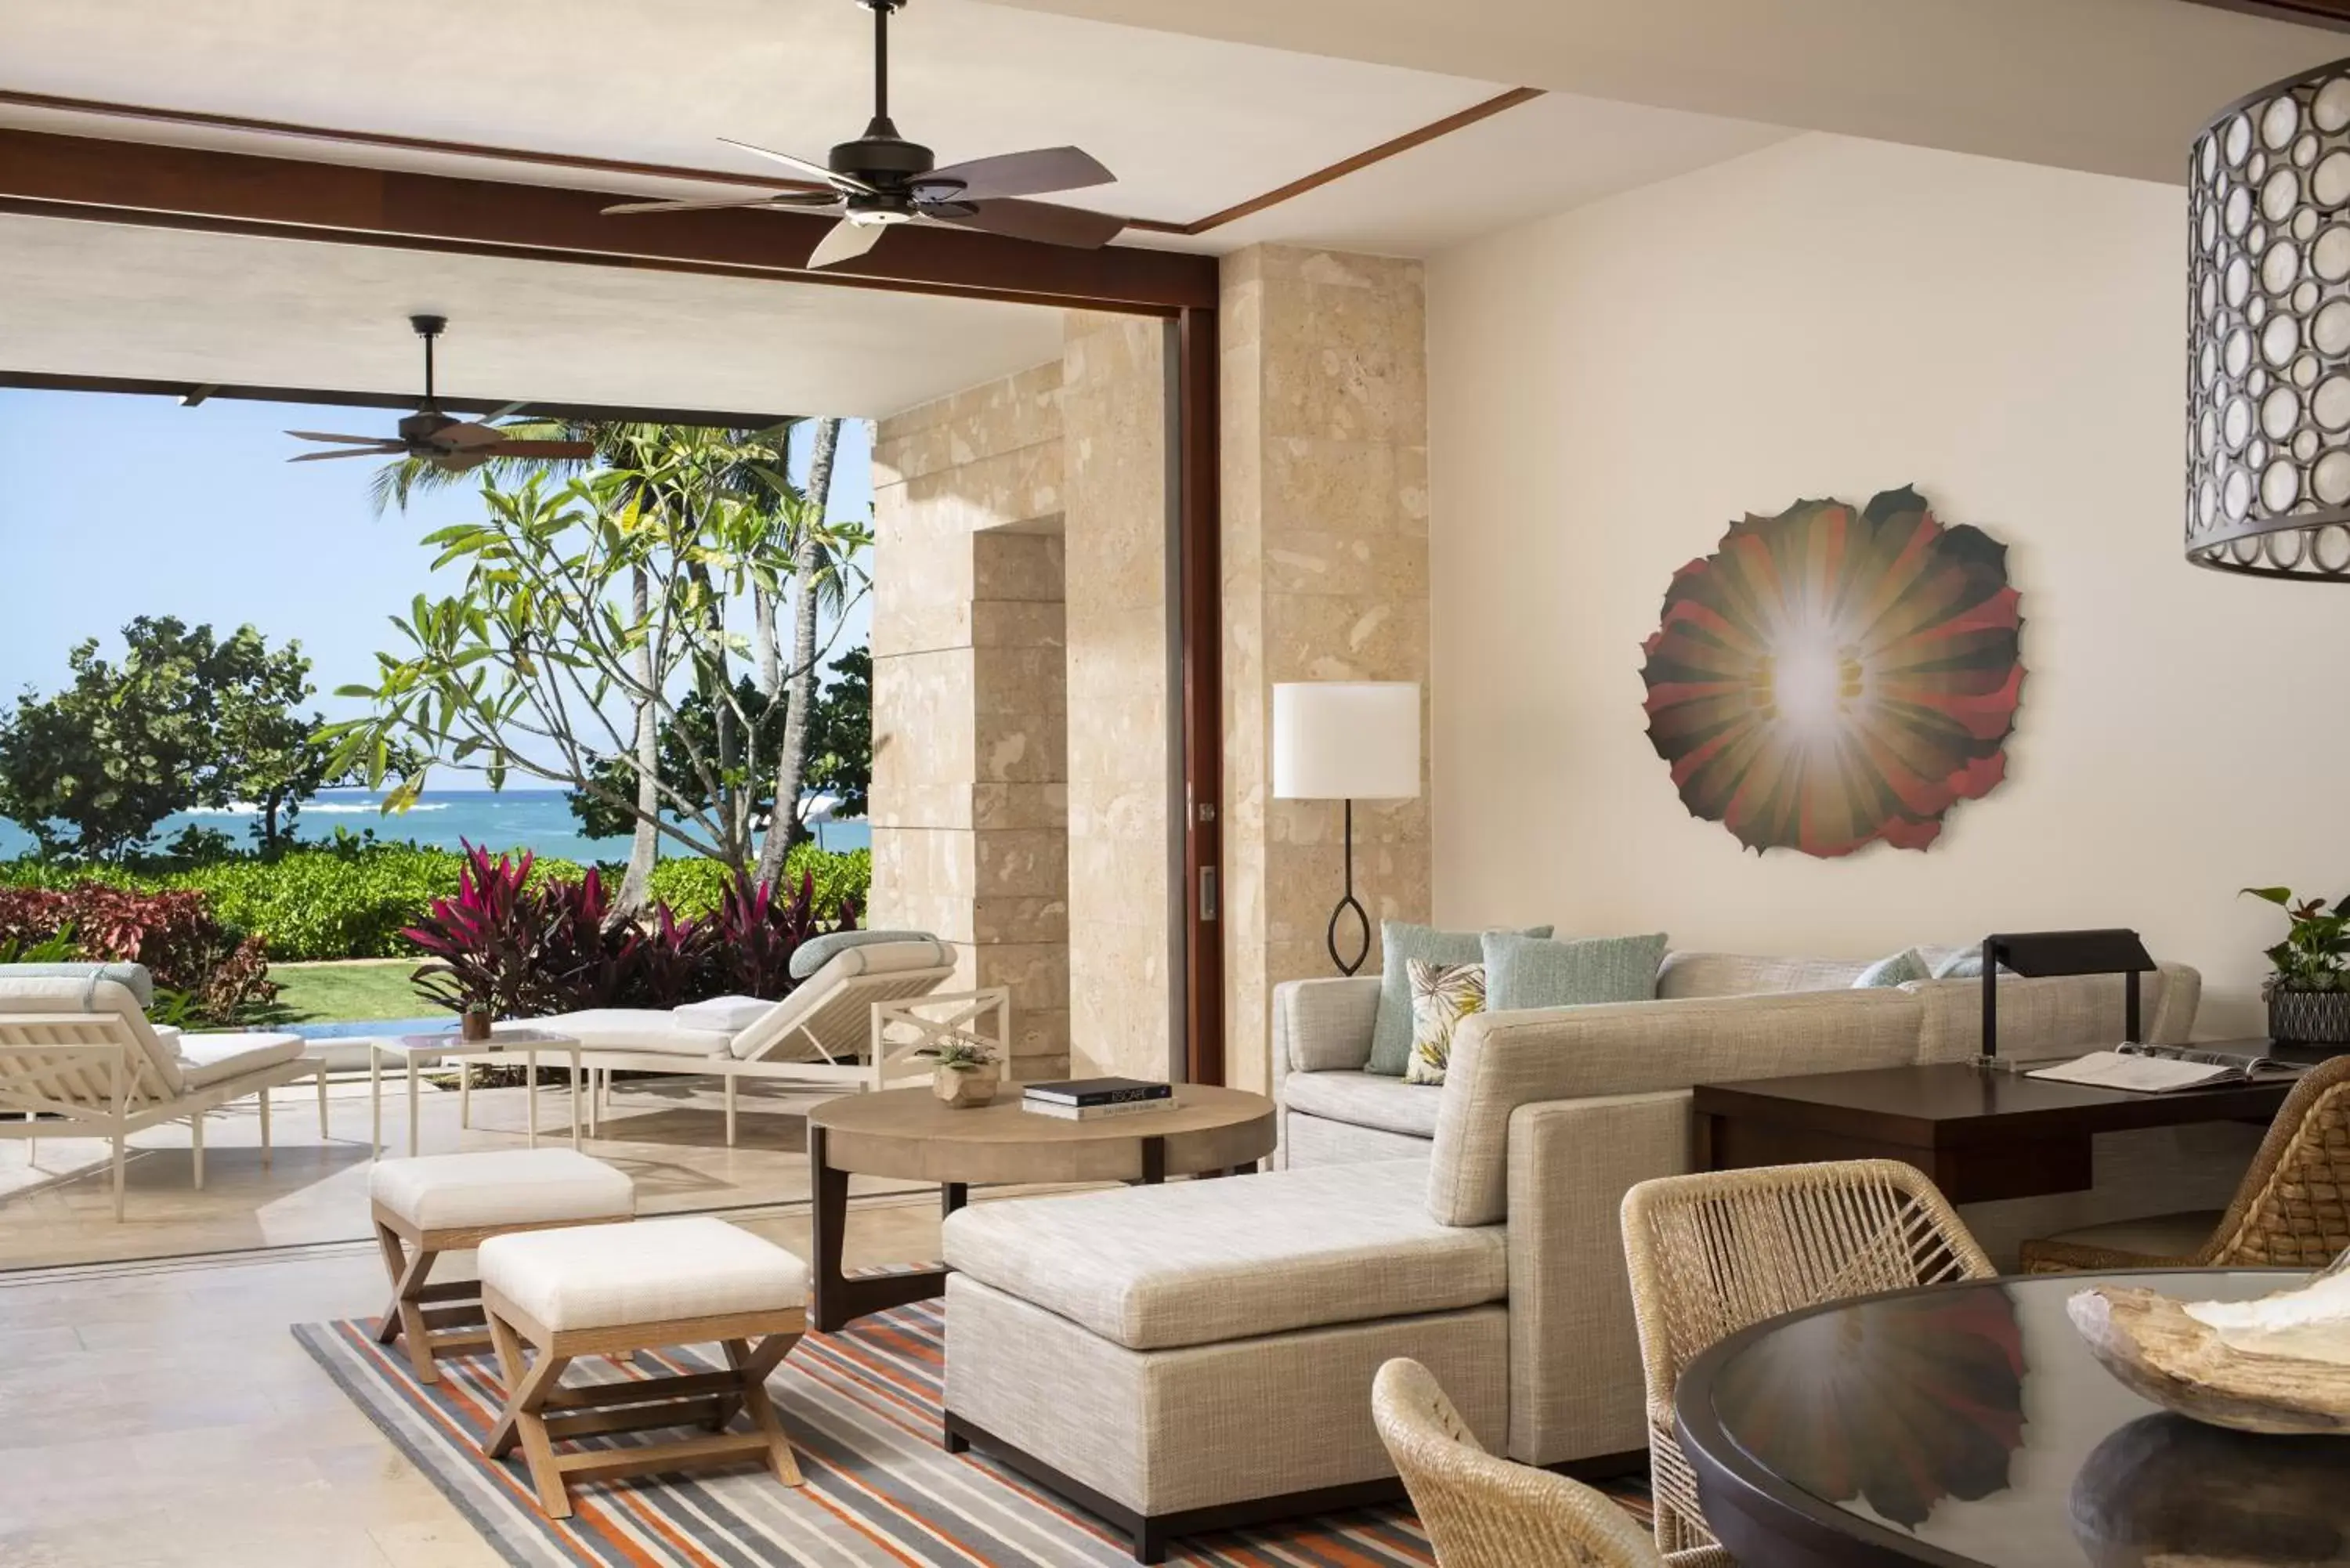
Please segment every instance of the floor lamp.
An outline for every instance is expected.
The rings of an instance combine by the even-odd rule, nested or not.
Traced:
[[[1420,794],[1420,688],[1417,682],[1309,682],[1274,684],[1273,792],[1276,799],[1344,800],[1345,886],[1327,929],[1328,951],[1341,973],[1351,976],[1362,967],[1371,946],[1367,914],[1355,895],[1352,870],[1352,808],[1355,799],[1409,799]],[[1350,909],[1360,929],[1353,959],[1346,958],[1340,947],[1340,927]]]

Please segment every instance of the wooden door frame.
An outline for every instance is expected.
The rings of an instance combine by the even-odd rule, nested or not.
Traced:
[[[0,213],[582,265],[759,277],[823,286],[993,299],[1160,317],[1174,323],[1176,558],[1183,793],[1185,884],[1184,1059],[1192,1082],[1222,1084],[1225,1072],[1220,900],[1222,768],[1220,514],[1217,405],[1219,264],[1214,256],[1114,245],[1091,253],[939,227],[903,229],[850,274],[806,269],[804,260],[831,220],[785,212],[711,211],[630,223],[603,218],[600,208],[629,194],[475,180],[119,140],[0,129]],[[227,388],[0,369],[0,384],[89,390],[175,392],[186,398],[273,395],[356,402],[396,395]]]

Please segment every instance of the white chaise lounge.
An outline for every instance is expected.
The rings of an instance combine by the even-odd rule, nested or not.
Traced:
[[[952,950],[931,937],[869,941],[832,950],[788,996],[774,1003],[733,998],[737,1018],[730,1021],[725,1005],[704,1003],[675,1010],[595,1009],[530,1020],[530,1023],[580,1039],[582,1068],[604,1075],[607,1094],[612,1071],[718,1076],[723,1083],[727,1146],[736,1142],[736,1084],[751,1077],[837,1093],[884,1088],[892,1078],[929,1070],[908,1065],[912,1054],[950,1029],[985,1040],[1007,1056],[1011,1040],[1008,993],[1003,987],[945,994],[936,989],[955,972]]]
[[[271,1144],[268,1089],[308,1076],[317,1082],[321,1137],[328,1136],[326,1086],[321,1064],[304,1058],[305,1041],[285,1033],[182,1033],[149,1023],[138,990],[146,979],[134,966],[91,966],[85,974],[14,974],[0,965],[0,1137],[94,1136],[111,1139],[114,1218],[123,1219],[125,1141],[130,1134],[170,1121],[187,1120],[192,1127],[194,1186],[203,1187],[205,1114],[250,1095],[257,1096],[265,1160]]]

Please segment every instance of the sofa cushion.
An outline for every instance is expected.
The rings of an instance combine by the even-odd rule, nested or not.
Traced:
[[[1410,1085],[1441,1085],[1449,1056],[1451,1038],[1462,1018],[1485,1009],[1485,968],[1482,963],[1439,965],[1413,959],[1408,964],[1414,1022],[1412,1050],[1403,1078]]]
[[[1493,931],[1482,938],[1487,977],[1486,1009],[1497,1012],[1655,1000],[1657,973],[1669,942],[1665,934],[1557,940]]]
[[[1283,1085],[1282,1098],[1288,1110],[1345,1123],[1425,1138],[1432,1137],[1442,1096],[1441,1086],[1418,1085],[1367,1072],[1293,1073]]]
[[[948,1266],[1135,1351],[1215,1344],[1324,1325],[1458,1310],[1506,1298],[1509,1279],[1503,1227],[1458,1228],[1434,1223],[1426,1208],[1428,1162],[1413,1160],[1342,1166],[979,1204],[949,1216],[942,1230]]]
[[[202,1088],[303,1056],[307,1042],[296,1035],[275,1033],[182,1034],[178,1041],[178,1057],[183,1082],[188,1089]]]
[[[1368,1071],[1389,1076],[1402,1077],[1411,1053],[1412,1012],[1408,965],[1412,959],[1437,964],[1458,964],[1482,961],[1482,933],[1448,932],[1401,921],[1384,921],[1381,928],[1382,961],[1381,987],[1374,1025]],[[1522,935],[1548,938],[1554,928],[1544,925],[1526,929]]]
[[[1852,989],[1878,989],[1894,987],[1930,978],[1931,971],[1928,961],[1917,948],[1910,948],[1871,963],[1852,981]]]
[[[1659,968],[1656,993],[1660,1001],[1850,989],[1869,965],[1868,961],[1801,957],[1773,957],[1690,951],[1669,953]]]

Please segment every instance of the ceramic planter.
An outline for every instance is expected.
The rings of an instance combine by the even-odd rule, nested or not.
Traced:
[[[968,1070],[959,1070],[941,1066],[933,1070],[933,1088],[935,1096],[950,1108],[974,1108],[987,1105],[993,1099],[999,1084],[999,1073],[993,1065]]]
[[[2270,1037],[2276,1042],[2334,1045],[2350,1044],[2350,992],[2301,991],[2272,988],[2267,996]]]

